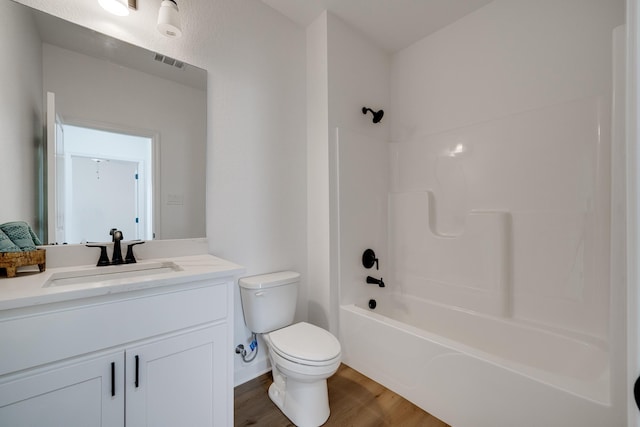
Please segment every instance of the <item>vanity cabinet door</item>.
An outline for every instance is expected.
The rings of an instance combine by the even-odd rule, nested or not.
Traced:
[[[93,357],[81,357],[67,363],[59,363],[46,368],[30,370],[25,373],[4,378],[0,384],[0,426],[23,427],[43,426],[52,427],[111,427],[124,426],[124,353],[120,351]]]
[[[150,426],[159,427],[191,426],[196,427],[226,426],[231,424],[227,417],[227,399],[231,398],[226,390],[228,352],[226,348],[226,324],[206,327],[126,349],[126,427]]]

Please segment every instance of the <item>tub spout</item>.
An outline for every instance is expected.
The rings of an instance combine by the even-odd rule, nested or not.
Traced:
[[[367,283],[372,284],[378,284],[379,287],[385,287],[385,285],[383,281],[383,278],[377,279],[371,276],[367,276],[366,281]]]

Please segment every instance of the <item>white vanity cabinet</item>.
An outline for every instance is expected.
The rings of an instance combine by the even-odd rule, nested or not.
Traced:
[[[223,345],[225,341],[226,325],[217,325],[134,347],[127,350],[126,363],[127,378],[125,385],[126,407],[126,426],[202,426],[223,425],[214,421],[223,419],[219,414],[225,414],[226,374],[227,363],[223,359],[227,352]]]
[[[230,313],[233,281],[229,277],[217,280],[208,280],[138,290],[10,310],[0,311],[0,426],[45,426],[50,427],[133,426],[232,426],[233,397],[232,380],[232,317]]]
[[[113,378],[121,390],[123,379],[116,374],[124,375],[124,352],[116,352],[94,357],[82,357],[74,360],[14,376],[10,380],[0,384],[0,426],[22,427],[45,426],[57,427],[124,426],[122,415],[124,410],[124,393],[111,395],[111,379]],[[116,375],[112,376],[111,368],[112,364]]]

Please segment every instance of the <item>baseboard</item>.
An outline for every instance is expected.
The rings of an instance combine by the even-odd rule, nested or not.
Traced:
[[[261,358],[253,363],[247,364],[240,362],[242,366],[238,367],[237,365],[234,374],[234,387],[235,387],[251,380],[271,371],[271,367],[268,358]]]

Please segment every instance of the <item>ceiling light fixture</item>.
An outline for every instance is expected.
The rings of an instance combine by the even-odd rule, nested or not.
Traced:
[[[106,10],[111,13],[118,16],[125,16],[129,15],[129,6],[127,0],[98,0],[99,4]]]
[[[179,37],[182,35],[182,31],[180,21],[179,10],[175,0],[163,0],[160,7],[159,11],[157,27],[159,32],[168,37]]]

